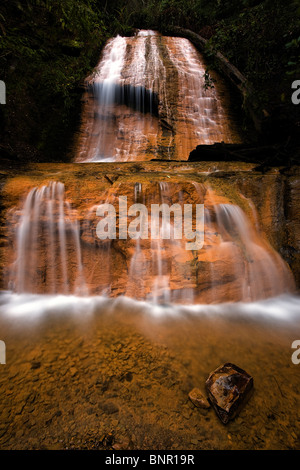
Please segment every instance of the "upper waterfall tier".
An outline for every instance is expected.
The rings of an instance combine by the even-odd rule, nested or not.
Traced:
[[[206,86],[205,77],[206,67],[201,56],[188,39],[162,36],[152,31],[140,31],[135,37],[116,37],[108,41],[103,51],[101,59],[93,74],[86,80],[86,90],[83,100],[82,121],[75,147],[75,160],[79,162],[118,161],[143,161],[155,158],[164,159],[187,160],[190,151],[200,144],[210,144],[223,141],[229,143],[238,142],[239,138],[228,113],[226,92],[219,76],[215,81],[213,87]]]

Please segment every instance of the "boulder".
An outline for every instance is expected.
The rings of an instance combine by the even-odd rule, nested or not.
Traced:
[[[226,424],[237,415],[241,408],[250,397],[253,390],[253,379],[246,371],[231,363],[225,363],[210,374],[206,382],[206,387],[208,394],[209,400],[216,412],[222,423]]]

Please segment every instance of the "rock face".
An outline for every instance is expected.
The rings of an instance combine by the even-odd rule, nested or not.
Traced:
[[[206,387],[210,401],[221,421],[226,424],[237,415],[241,408],[250,397],[253,387],[253,379],[246,371],[231,363],[225,363],[210,374],[206,382]]]
[[[82,124],[75,143],[75,162],[106,161],[143,161],[155,158],[167,160],[187,160],[190,151],[199,143],[211,144],[215,142],[236,142],[240,140],[227,103],[229,97],[220,77],[215,77],[215,87],[205,89],[205,65],[202,57],[187,39],[174,37],[164,37],[152,31],[143,31],[132,37],[117,37],[109,40],[103,51],[101,59],[93,74],[86,81],[86,89],[83,97]]]
[[[213,161],[218,162],[222,161],[229,162],[238,161],[250,163],[256,163],[261,165],[259,168],[263,169],[268,167],[285,166],[291,161],[297,161],[297,156],[295,148],[292,143],[289,147],[282,145],[264,145],[262,146],[250,144],[226,144],[222,142],[211,145],[197,145],[197,147],[191,151],[189,156],[188,161],[192,162],[201,161]]]
[[[276,171],[264,176],[250,172],[251,166],[219,164],[219,172],[214,172],[214,165],[196,163],[187,169],[184,164],[173,164],[150,162],[134,164],[102,164],[100,173],[97,165],[70,165],[66,173],[57,165],[35,168],[35,177],[30,172],[8,177],[2,191],[4,206],[0,258],[4,269],[3,288],[20,292],[62,294],[125,296],[162,303],[216,303],[228,301],[251,301],[265,298],[294,290],[294,281],[289,267],[276,251],[284,245],[285,230],[283,181]],[[186,237],[180,239],[124,239],[102,240],[97,237],[96,228],[101,219],[96,212],[100,203],[110,203],[115,207],[117,235],[124,222],[119,216],[119,199],[122,195],[127,197],[128,207],[141,202],[148,210],[148,225],[150,230],[152,204],[182,205],[192,204],[195,219],[195,204],[204,204],[204,243],[202,249],[186,250]],[[136,217],[129,217],[127,221],[131,223]],[[170,227],[174,223],[171,214]]]

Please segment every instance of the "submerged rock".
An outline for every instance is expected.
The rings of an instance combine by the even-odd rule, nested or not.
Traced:
[[[102,401],[99,403],[99,407],[105,414],[110,415],[114,414],[119,412],[119,407],[114,403],[109,401],[105,402],[106,401]]]
[[[198,388],[195,388],[191,391],[190,391],[188,396],[191,401],[196,407],[206,409],[210,408],[210,404],[209,403],[202,393]]]
[[[210,374],[206,382],[206,387],[210,401],[221,421],[226,424],[237,415],[241,408],[250,397],[253,387],[253,379],[246,371],[231,363],[225,363]]]

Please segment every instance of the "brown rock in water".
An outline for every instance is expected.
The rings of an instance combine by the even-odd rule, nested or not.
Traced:
[[[209,399],[221,421],[226,424],[237,415],[241,408],[250,397],[253,386],[253,379],[246,371],[231,363],[225,363],[210,374],[206,382],[206,388],[208,393]]]
[[[189,391],[189,398],[191,401],[196,407],[205,409],[210,408],[210,405],[206,398],[204,397],[202,393],[198,388],[194,388],[190,393]]]

